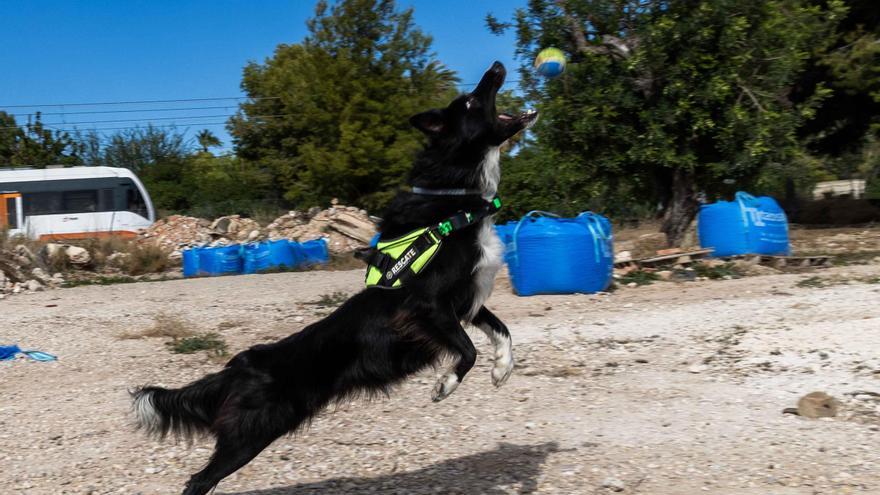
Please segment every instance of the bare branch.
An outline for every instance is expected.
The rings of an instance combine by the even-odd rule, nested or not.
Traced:
[[[742,89],[745,94],[750,97],[750,98],[760,112],[767,112],[760,103],[752,91],[747,87],[740,82],[738,82],[738,86]]]

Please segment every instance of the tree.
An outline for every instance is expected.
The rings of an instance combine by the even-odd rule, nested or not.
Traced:
[[[157,209],[163,212],[185,212],[211,217],[234,213],[251,214],[272,202],[270,187],[272,177],[256,163],[246,164],[236,157],[226,156],[216,157],[204,151],[198,152],[187,145],[183,134],[173,129],[166,130],[149,126],[145,128],[120,131],[103,141],[95,131],[79,137],[85,164],[93,166],[106,166],[127,168],[137,173],[149,192]],[[203,131],[198,136],[202,148],[216,138],[209,131],[207,137]]]
[[[222,143],[209,129],[205,129],[196,134],[197,140],[202,149],[202,153],[208,153],[210,147],[218,147],[222,146]]]
[[[398,11],[393,0],[343,0],[330,7],[324,0],[317,3],[315,17],[308,21],[309,35],[299,44],[277,46],[273,56],[262,64],[252,63],[244,68],[242,87],[252,100],[241,105],[239,114],[231,119],[228,126],[238,155],[248,162],[260,162],[271,171],[274,182],[285,199],[299,206],[326,204],[333,198],[370,208],[380,208],[403,182],[421,138],[408,124],[409,116],[442,103],[454,89],[455,77],[436,60],[430,50],[432,39],[413,25],[413,9]]]
[[[523,169],[527,160],[540,160],[537,152],[554,157],[551,166],[528,172],[528,180],[552,186],[544,197],[562,199],[564,209],[602,202],[621,208],[635,204],[642,208],[656,203],[664,214],[662,229],[671,245],[677,244],[699,209],[698,192],[714,196],[753,184],[763,167],[788,161],[797,148],[795,132],[826,94],[818,91],[795,107],[786,96],[815,44],[833,27],[833,18],[845,10],[837,0],[830,1],[826,10],[796,0],[742,1],[736,0],[672,1],[630,0],[535,0],[515,13],[517,52],[523,63],[520,72],[528,97],[540,104],[542,116],[534,131],[536,152],[523,153]],[[547,82],[537,81],[530,65],[539,48],[555,45],[567,52],[570,62],[565,75]],[[497,31],[508,26],[489,17],[489,28]],[[554,184],[542,177],[558,173],[565,179]]]
[[[17,124],[14,117],[0,110],[0,165],[14,167],[23,166],[40,168],[50,165],[74,166],[81,163],[80,153],[81,149],[77,142],[67,132],[50,129],[43,124],[39,113],[35,114],[34,121],[30,121],[22,127]]]
[[[182,163],[192,150],[187,145],[183,134],[172,128],[168,129],[163,129],[148,125],[147,127],[123,130],[111,135],[102,146],[100,136],[93,132],[82,138],[88,159],[87,164],[126,168],[138,174],[146,172],[149,167],[159,164],[176,163]]]

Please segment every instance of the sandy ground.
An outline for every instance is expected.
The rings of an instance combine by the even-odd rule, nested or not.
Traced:
[[[862,282],[880,274],[880,265],[833,268],[809,274],[764,276],[736,280],[657,284],[600,295],[516,297],[502,278],[488,305],[511,326],[518,366],[509,382],[497,391],[489,382],[489,344],[478,331],[472,334],[482,357],[453,396],[436,405],[429,400],[434,373],[415,377],[389,399],[351,404],[322,415],[306,433],[277,441],[253,462],[218,486],[217,494],[262,495],[386,493],[393,494],[590,494],[597,493],[774,495],[880,493],[880,397],[863,392],[880,392],[880,284]],[[181,316],[200,330],[221,333],[233,352],[298,330],[327,311],[307,303],[335,291],[354,292],[362,282],[362,271],[293,273],[86,287],[16,296],[0,302],[0,344],[17,344],[59,355],[55,363],[0,362],[0,494],[178,494],[189,474],[199,469],[211,450],[207,440],[194,445],[154,442],[133,431],[126,390],[145,383],[179,386],[221,366],[206,354],[171,354],[161,338],[122,340],[118,335],[150,327],[157,312]],[[782,413],[803,395],[819,389],[842,399],[840,416],[816,421]],[[797,282],[814,275],[844,282],[825,288],[797,287]]]

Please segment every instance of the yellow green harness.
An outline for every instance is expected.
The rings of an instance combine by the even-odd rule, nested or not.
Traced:
[[[494,214],[501,208],[501,200],[496,197],[491,202],[487,201],[483,207],[473,212],[460,212],[434,226],[419,229],[397,238],[384,241],[380,240],[375,247],[363,253],[359,257],[367,262],[366,287],[401,288],[407,280],[419,274],[430,262],[439,250],[443,240],[454,232],[474,224],[485,218]]]

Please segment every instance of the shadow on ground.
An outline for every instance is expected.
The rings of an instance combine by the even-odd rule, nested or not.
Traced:
[[[494,450],[448,460],[415,471],[395,473],[371,478],[337,478],[270,489],[231,493],[224,495],[287,495],[320,494],[324,495],[369,493],[418,495],[427,494],[472,494],[499,495],[508,494],[512,492],[524,494],[537,492],[537,479],[549,454],[559,451],[558,445],[553,442],[534,445],[519,445],[502,443]]]

